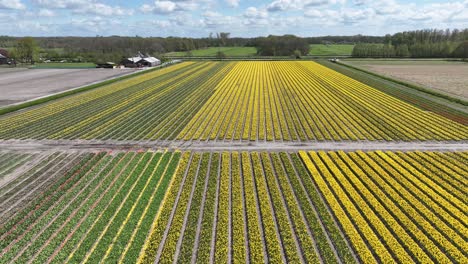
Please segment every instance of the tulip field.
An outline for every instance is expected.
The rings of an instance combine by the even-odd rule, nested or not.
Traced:
[[[388,141],[397,140],[466,140],[468,131],[466,126],[431,112],[427,112],[312,61],[300,62],[257,62],[186,62],[86,92],[56,100],[38,107],[0,117],[0,139],[42,139],[163,140],[271,141],[382,140]]]
[[[404,100],[404,95],[395,97],[315,62],[314,61],[219,61],[183,62],[146,72],[92,89],[5,114],[0,114],[0,263],[348,263],[468,263],[468,127],[461,122],[418,107]]]
[[[94,263],[98,262],[143,263],[163,262],[200,263],[218,262],[333,263],[417,262],[422,263],[464,262],[467,258],[467,176],[468,152],[391,152],[387,151],[325,152],[176,152],[156,151],[158,152],[78,153],[51,153],[47,155],[29,154],[29,159],[39,159],[31,170],[26,170],[18,178],[23,180],[2,185],[0,189],[2,220],[12,205],[9,201],[24,198],[7,191],[13,189],[40,188],[31,203],[12,214],[0,227],[0,263]],[[0,153],[0,167],[5,169],[9,160],[16,160],[19,167],[21,157],[12,152]],[[41,177],[52,173],[60,175],[46,187],[40,189]]]

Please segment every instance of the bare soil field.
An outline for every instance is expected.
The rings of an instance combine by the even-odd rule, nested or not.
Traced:
[[[434,61],[409,61],[395,62],[363,60],[364,61],[347,61],[347,63],[357,66],[362,67],[377,73],[387,76],[405,81],[429,88],[441,91],[460,98],[468,99],[468,63]]]
[[[0,68],[0,107],[49,95],[59,92],[113,78],[127,74],[136,70],[132,69],[22,69]]]

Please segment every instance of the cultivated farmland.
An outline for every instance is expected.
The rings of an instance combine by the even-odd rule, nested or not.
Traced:
[[[17,199],[9,195],[7,189],[27,189],[29,184],[39,189],[32,203],[15,212],[0,228],[1,242],[0,246],[1,262],[24,262],[45,263],[80,262],[94,263],[98,261],[130,263],[171,262],[264,262],[366,262],[464,262],[468,248],[466,226],[466,176],[467,152],[311,152],[298,153],[268,152],[180,152],[56,153],[44,157],[18,177],[25,183],[12,182],[1,187],[2,207]],[[21,159],[38,158],[36,153],[23,157],[12,152],[5,152],[0,157],[2,169],[10,158],[21,167]],[[59,177],[45,188],[40,188],[41,178],[53,170],[49,164],[55,164]],[[2,209],[2,217],[9,211]]]
[[[467,127],[433,113],[422,110],[314,62],[188,62],[146,74],[139,78],[134,78],[113,84],[88,92],[58,100],[35,109],[0,117],[0,139],[60,139],[147,140],[201,140],[238,141],[242,140],[259,141],[362,140],[466,140],[468,132]]]
[[[468,128],[463,121],[468,119],[464,112],[443,116],[423,109],[426,102],[386,88],[374,88],[312,61],[250,62],[207,62],[180,63],[80,93],[0,116],[0,263],[318,263],[465,263],[468,259],[468,198],[466,190],[468,183]]]
[[[439,91],[466,100],[468,99],[468,64],[463,62],[434,60],[374,60],[353,60],[344,60],[343,62],[366,69],[386,76],[394,78]]]

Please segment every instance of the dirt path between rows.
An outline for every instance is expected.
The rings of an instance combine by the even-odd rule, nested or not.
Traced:
[[[134,151],[157,150],[161,149],[191,151],[201,151],[205,152],[220,151],[255,151],[278,152],[295,152],[300,150],[349,151],[363,150],[364,151],[382,150],[397,151],[468,151],[468,141],[413,141],[409,142],[401,141],[316,141],[300,142],[242,141],[237,142],[225,141],[185,141],[177,140],[169,141],[165,140],[147,141],[126,141],[104,140],[4,140],[0,142],[0,149],[10,151],[62,151],[66,152],[85,151],[91,152],[108,151]]]

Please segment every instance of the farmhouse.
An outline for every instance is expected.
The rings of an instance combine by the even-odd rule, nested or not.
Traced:
[[[10,61],[8,57],[8,52],[6,50],[0,49],[0,65],[5,64],[9,64],[10,62]]]
[[[158,65],[162,63],[161,62],[160,60],[154,57],[147,55],[146,56],[140,53],[138,53],[138,55],[134,57],[123,59],[122,64],[126,67],[134,68],[137,67],[153,67]]]

